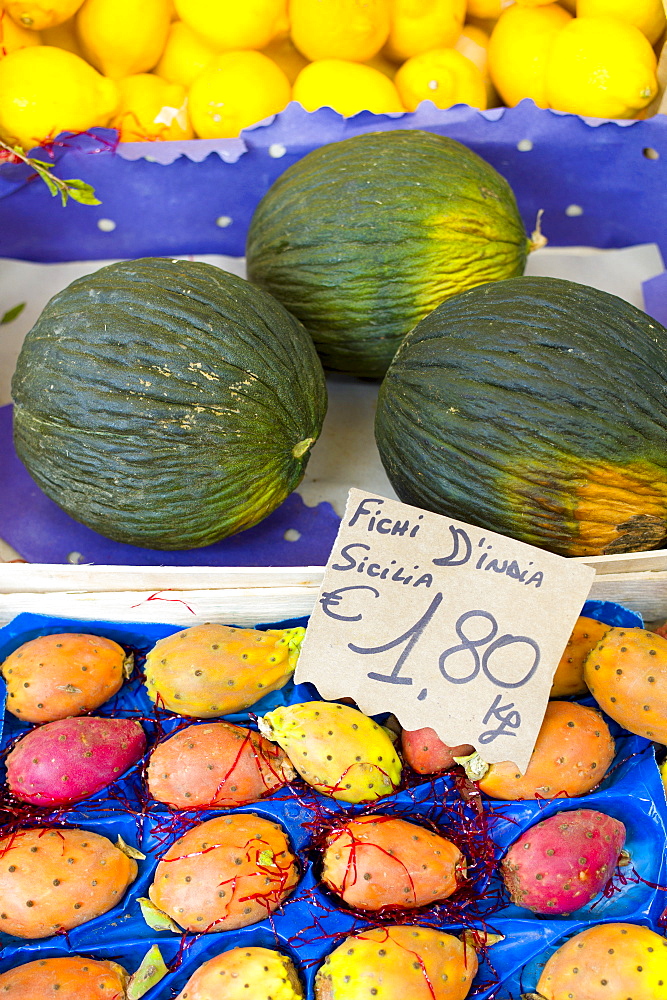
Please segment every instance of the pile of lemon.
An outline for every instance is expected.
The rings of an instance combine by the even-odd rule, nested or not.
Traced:
[[[380,113],[412,111],[425,99],[444,109],[460,102],[480,108],[532,98],[539,106],[596,117],[639,118],[657,95],[656,54],[666,27],[662,0],[421,0],[0,0],[0,140],[29,148],[65,130],[79,133],[97,124],[119,128],[122,141],[234,137],[240,130],[283,109],[292,99],[310,111],[326,105],[348,117],[364,109]]]

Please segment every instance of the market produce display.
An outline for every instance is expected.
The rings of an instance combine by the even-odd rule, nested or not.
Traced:
[[[148,753],[104,788],[91,784],[83,801],[36,804],[21,797],[23,784],[11,778],[2,790],[0,987],[40,1000],[57,987],[66,1000],[91,1000],[103,986],[130,1000],[145,993],[156,1000],[216,1000],[252,996],[254,1000],[365,1000],[370,995],[392,1000],[464,1000],[467,996],[561,1000],[572,990],[572,950],[584,942],[590,994],[596,1000],[601,959],[609,984],[639,1000],[660,1000],[661,959],[652,950],[665,944],[659,920],[667,902],[667,807],[651,743],[602,718],[592,702],[552,700],[540,739],[554,732],[555,770],[582,767],[594,724],[609,755],[594,778],[568,796],[530,795],[510,788],[502,802],[484,791],[495,764],[480,781],[468,782],[458,761],[448,760],[431,778],[399,762],[394,730],[344,704],[307,700],[313,689],[286,685],[265,695],[242,715],[198,722],[151,703],[141,677],[146,658],[166,642],[186,643],[188,629],[99,622],[93,630],[135,656],[139,668],[93,716],[75,716],[31,728],[9,713],[3,742],[10,775],[17,755],[39,771],[40,745],[57,737],[52,786],[80,750],[75,736],[83,725],[125,726],[148,743]],[[81,634],[81,623],[23,615],[0,632],[0,656],[6,663],[32,636]],[[635,616],[615,605],[589,601],[575,632],[599,626],[604,638],[649,636]],[[377,780],[385,767],[392,780],[375,797],[341,798],[327,775],[316,788],[295,775],[306,759],[320,778],[324,768]],[[617,657],[632,676],[642,676],[642,659]],[[244,670],[242,656],[226,660],[228,681]],[[254,630],[240,630],[248,652],[255,647]],[[255,731],[257,725],[285,744],[284,750]],[[118,738],[118,760],[132,748]],[[665,685],[655,666],[656,697]],[[56,932],[70,926],[70,945]],[[617,941],[624,929],[631,936],[626,947]],[[594,648],[586,661],[593,666],[600,649]],[[611,672],[602,687],[614,689]]]
[[[279,505],[301,480],[311,448],[319,435],[326,407],[326,391],[321,366],[305,329],[274,299],[256,286],[209,264],[159,258],[115,263],[76,281],[52,299],[23,344],[13,381],[15,448],[36,482],[71,516],[107,536],[147,548],[180,549],[203,546],[255,524]]]
[[[447,300],[426,316],[403,341],[381,386],[376,419],[376,438],[386,472],[401,500],[530,542],[564,555],[589,555],[657,548],[667,535],[667,452],[665,448],[667,333],[659,323],[619,298],[594,288],[554,278],[525,277],[486,284]]]

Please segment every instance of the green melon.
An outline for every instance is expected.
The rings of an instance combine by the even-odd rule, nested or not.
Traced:
[[[613,295],[561,279],[525,277],[485,285],[448,300],[420,322],[403,343],[381,387],[376,418],[376,438],[385,469],[400,500],[505,534],[564,555],[583,556],[650,549],[667,540],[667,330],[646,314]]]
[[[474,285],[522,274],[530,246],[509,184],[489,164],[455,140],[422,131],[399,129],[361,135],[316,149],[285,171],[270,188],[254,212],[247,239],[248,275],[271,293],[305,324],[326,367],[361,376],[383,376],[404,335],[441,301]]]
[[[311,447],[319,435],[326,407],[326,392],[321,364],[303,327],[266,292],[209,264],[163,259],[148,259],[112,264],[76,281],[52,299],[25,340],[12,382],[16,451],[39,486],[71,516],[111,539],[156,549],[184,549],[206,545],[256,524],[282,502],[302,478]]]

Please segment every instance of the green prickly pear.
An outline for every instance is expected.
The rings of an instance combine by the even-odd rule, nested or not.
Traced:
[[[221,954],[202,964],[190,978],[176,1000],[303,1000],[304,994],[295,968],[289,957],[274,950],[261,947],[237,947]]]
[[[584,1000],[660,1000],[667,998],[667,940],[647,927],[630,923],[607,923],[592,926],[568,939],[548,960],[539,979],[536,993],[524,995],[532,1000],[569,1000],[573,997]]]
[[[217,717],[246,709],[265,695],[284,686],[294,672],[305,630],[300,627],[262,631],[215,624],[203,624],[183,630],[158,641],[145,660],[145,681],[147,692],[152,701],[173,712],[198,718]]]
[[[315,986],[315,1000],[368,1000],[371,996],[381,1000],[463,1000],[468,994],[479,963],[474,948],[450,934],[427,927],[402,925],[369,929],[348,938],[328,956],[316,975]]]
[[[354,803],[373,801],[394,791],[401,779],[401,764],[387,731],[356,709],[336,702],[313,701],[277,708],[258,720],[260,730],[268,739],[278,743],[287,754],[295,768],[305,781],[317,790],[338,800]]]

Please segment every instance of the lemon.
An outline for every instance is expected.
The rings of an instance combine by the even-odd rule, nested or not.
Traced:
[[[616,17],[639,28],[653,46],[661,38],[666,26],[665,9],[661,0],[577,0],[577,16],[584,17],[609,16]]]
[[[267,45],[285,21],[286,0],[175,0],[179,18],[221,52],[241,49],[261,49]]]
[[[196,135],[201,138],[227,138],[237,136],[242,129],[282,110],[290,100],[291,88],[285,73],[267,56],[255,51],[244,50],[222,53],[194,80],[189,93],[189,106],[190,116]]]
[[[147,71],[155,66],[166,44],[170,20],[169,0],[85,0],[77,16],[77,32],[87,59],[106,76],[117,78]]]
[[[60,24],[72,17],[81,6],[83,0],[4,0],[0,5],[15,22],[31,30],[40,30]]]
[[[466,7],[466,18],[474,17],[475,18],[497,20],[501,13],[503,8],[509,5],[506,0],[468,0]]]
[[[656,58],[650,43],[638,28],[612,17],[576,17],[565,26],[555,39],[548,62],[546,81],[547,97],[552,108],[580,115],[604,118],[632,118],[650,103],[657,93]]]
[[[378,53],[387,39],[390,25],[390,0],[291,0],[289,8],[292,38],[299,51],[310,60],[324,60],[331,59],[364,62]]]
[[[409,57],[432,49],[449,47],[454,45],[462,29],[466,7],[465,0],[391,0],[392,18],[391,27],[384,53],[390,59],[401,62]]]
[[[488,51],[489,67],[491,78],[498,92],[508,106],[513,106],[525,98],[530,98],[540,107],[549,107],[546,86],[547,64],[552,47],[558,35],[572,20],[571,15],[556,3],[548,5],[532,8],[515,4],[503,12],[491,34]]]
[[[171,24],[165,48],[155,70],[156,74],[166,80],[189,88],[193,81],[216,56],[220,51],[196,34],[190,26],[180,21],[176,21]]]
[[[381,53],[379,53],[371,59],[366,61],[364,64],[378,70],[388,77],[393,80],[395,77],[399,64],[388,59]]]
[[[490,76],[488,60],[488,49],[491,36],[480,28],[470,24],[466,24],[454,47],[463,55],[476,65],[480,71],[484,80],[486,92],[486,107],[494,107],[501,103]]]
[[[179,140],[192,138],[194,133],[188,117],[186,88],[180,84],[171,83],[153,74],[136,74],[117,80],[120,98],[117,110],[110,122],[111,127],[118,128],[120,141],[125,142],[157,140]]]
[[[105,125],[118,104],[118,89],[114,82],[105,78],[79,57],[67,51],[52,46],[36,46],[15,51],[0,61],[0,137],[10,143],[17,143],[27,149],[63,131],[82,132],[95,125]]]
[[[276,37],[261,51],[274,61],[285,73],[292,85],[300,71],[307,65],[308,61],[296,48],[290,37],[283,34]]]
[[[376,69],[356,62],[329,59],[312,62],[301,71],[293,87],[293,100],[299,103],[308,111],[313,111],[321,107],[330,107],[347,118],[365,110],[378,114],[405,111],[394,83],[383,73]]]
[[[43,44],[58,47],[74,53],[84,59],[83,52],[76,33],[75,22],[75,18],[71,18],[61,24],[42,30],[41,35]]]
[[[395,83],[401,99],[408,111],[414,111],[423,100],[431,100],[437,108],[445,109],[459,103],[482,109],[486,108],[486,86],[480,70],[467,58],[455,49],[441,47],[407,59],[396,72]]]
[[[3,14],[0,9],[0,59],[11,52],[15,51],[22,48],[39,45],[42,40],[39,32],[27,29],[17,24],[9,17]]]

